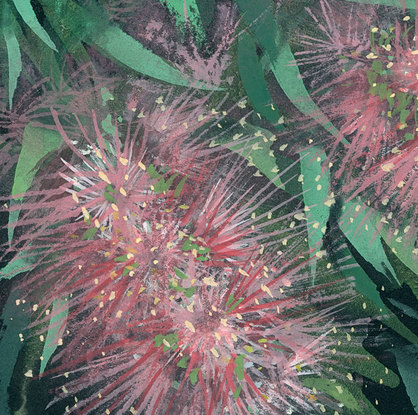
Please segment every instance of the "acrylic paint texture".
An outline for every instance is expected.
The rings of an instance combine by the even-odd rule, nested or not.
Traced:
[[[87,414],[188,415],[255,414],[418,414],[417,233],[417,195],[418,3],[412,0],[179,0],[29,1],[5,0],[1,3],[0,158],[1,189],[0,350],[0,414]]]

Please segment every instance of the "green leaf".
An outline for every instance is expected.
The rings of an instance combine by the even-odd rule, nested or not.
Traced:
[[[369,208],[365,205],[361,205],[352,201],[344,202],[344,212],[340,221],[340,228],[349,241],[365,260],[371,264],[378,271],[385,275],[391,282],[394,281],[399,284],[396,274],[386,255],[376,228],[374,225],[376,219],[373,209]]]
[[[89,229],[84,232],[81,238],[83,240],[90,240],[94,237],[98,230],[98,228],[94,227]]]
[[[244,378],[245,373],[244,372],[244,359],[245,355],[241,354],[235,360],[235,365],[234,371],[236,375],[238,380],[243,380]]]
[[[175,85],[188,86],[204,89],[218,89],[193,80],[174,67],[145,47],[118,27],[111,24],[106,20],[104,11],[97,6],[88,8],[80,6],[76,3],[69,0],[58,7],[56,0],[39,0],[51,24],[56,30],[60,30],[60,26],[64,21],[66,26],[79,40],[92,46],[96,46],[109,57],[137,72]]]
[[[39,22],[33,9],[30,0],[12,0],[16,8],[23,20],[40,39],[48,46],[52,49],[57,52],[56,46],[50,38],[48,34]]]
[[[44,128],[33,127],[30,123],[25,128],[23,135],[22,147],[16,167],[12,192],[13,196],[26,192],[30,187],[35,176],[41,165],[42,159],[50,153],[56,151],[60,146],[62,142],[62,138],[58,132]],[[20,209],[9,212],[9,224],[8,235],[9,241],[13,238],[14,226],[19,216]],[[22,197],[14,199],[20,204]]]
[[[301,173],[303,176],[302,184],[304,203],[309,210],[306,214],[309,223],[308,228],[308,243],[313,256],[320,251],[323,243],[323,237],[329,217],[332,199],[328,199],[329,195],[329,187],[330,175],[328,167],[323,173],[321,165],[326,159],[326,155],[321,146],[314,146],[302,152],[301,153]],[[313,260],[310,265],[314,283],[316,268],[316,260]]]
[[[174,267],[174,271],[178,278],[179,277],[181,279],[187,279],[189,278],[187,274],[186,274],[178,268],[176,267]]]
[[[354,277],[356,290],[365,296],[375,304],[378,309],[382,309],[382,313],[386,313],[387,311],[385,306],[380,296],[376,285],[369,277],[365,271],[361,268],[357,262],[353,257],[351,253],[347,247],[346,247],[338,251],[339,257],[344,258],[350,258],[343,262],[340,270],[345,276],[350,277]]]
[[[205,31],[202,25],[202,22],[198,6],[195,0],[187,0],[186,2],[183,0],[160,0],[160,2],[166,5],[169,10],[176,18],[176,23],[180,30],[184,32],[187,25],[189,25],[196,38],[198,44],[201,46],[205,39]]]
[[[415,244],[415,240],[414,235],[411,237],[402,236],[401,238],[389,235],[389,226],[384,225],[381,231],[381,235],[385,242],[391,249],[394,254],[410,269],[418,275],[418,262],[415,254],[414,256]]]
[[[104,118],[101,122],[101,126],[102,128],[105,132],[113,137],[115,136],[115,131],[116,131],[114,126],[112,123],[111,115],[109,114],[107,114],[106,118]]]
[[[395,356],[397,365],[408,395],[414,408],[416,413],[418,413],[418,378],[417,374],[418,372],[418,345],[407,345],[402,347],[396,348],[394,350],[390,350]]]
[[[3,35],[6,43],[8,58],[8,63],[9,75],[8,80],[9,102],[9,108],[11,109],[13,105],[13,101],[14,93],[16,89],[17,85],[17,81],[22,69],[22,65],[20,49],[18,41],[14,32],[11,26],[5,25],[3,28]]]
[[[162,175],[156,171],[156,170],[153,164],[150,164],[147,169],[147,172],[150,177],[150,178],[154,179],[158,179],[162,177]]]
[[[188,298],[191,298],[194,294],[196,290],[196,288],[198,287],[195,286],[191,287],[184,289],[185,296]]]
[[[128,260],[128,259],[127,255],[124,255],[114,258],[114,262],[124,262]]]
[[[240,386],[239,384],[235,391],[233,395],[236,400],[239,396],[241,392],[242,388],[241,384]]]
[[[189,375],[190,380],[193,386],[194,385],[197,383],[197,378],[198,374],[201,369],[199,368],[194,368],[196,369],[192,369]]]
[[[242,132],[252,134],[256,138],[243,142],[238,142],[234,145],[235,138],[226,137],[226,140],[218,140],[218,144],[223,145],[230,150],[238,154],[249,161],[253,165],[266,177],[271,180],[272,183],[278,187],[283,187],[283,183],[278,175],[279,169],[276,162],[276,158],[271,148],[272,143],[276,140],[275,136],[267,130],[246,123],[246,129]]]
[[[11,279],[17,275],[23,272],[30,270],[37,259],[37,255],[33,253],[29,254],[25,251],[19,251],[15,258],[8,262],[6,266],[0,270],[0,279]]]
[[[244,299],[244,297],[240,297],[236,302],[232,304],[230,308],[228,309],[226,313],[228,314],[232,312]]]
[[[187,176],[184,176],[178,184],[175,189],[174,193],[174,197],[177,198],[179,197],[187,179]]]
[[[106,191],[105,190],[104,195],[105,199],[110,202],[116,204],[117,202],[114,196],[108,192]]]
[[[314,377],[302,377],[302,384],[306,387],[311,388],[315,388],[319,391],[329,395],[335,399],[349,409],[358,413],[363,413],[362,409],[358,403],[356,398],[350,393],[343,382],[338,382],[334,383],[327,379],[320,378]]]
[[[298,110],[314,119],[320,123],[322,127],[335,136],[339,135],[338,131],[321,111],[313,101],[305,87],[294,56],[286,39],[285,35],[281,31],[281,27],[277,23],[274,16],[274,3],[270,0],[260,0],[256,2],[252,0],[237,0],[238,5],[242,12],[257,40],[268,56],[271,64],[271,69],[282,90]]]
[[[58,344],[58,340],[62,335],[65,329],[68,313],[68,308],[65,300],[55,300],[52,305],[51,318],[42,354],[43,358],[41,361],[40,372],[41,375],[44,371],[50,358],[51,358],[56,349]]]
[[[264,68],[257,54],[255,41],[249,34],[244,32],[239,38],[238,49],[238,66],[241,80],[248,96],[256,110],[273,125],[277,124],[282,114],[277,109],[269,92],[267,83],[265,79]]]
[[[234,300],[234,296],[232,293],[228,298],[226,302],[226,306],[228,307]]]
[[[400,0],[346,0],[346,1],[363,4],[370,4],[388,6],[400,8],[404,8],[403,3],[405,4],[405,8],[408,9],[415,11],[416,5],[416,1],[414,0],[405,0],[404,2]]]
[[[203,26],[206,28],[208,28],[212,21],[214,13],[215,8],[216,0],[197,0],[197,3],[199,10]]]
[[[25,334],[25,330],[30,321],[26,313],[23,311],[22,306],[16,307],[16,301],[20,295],[17,290],[13,290],[9,296],[4,308],[1,316],[2,324],[0,343],[0,371],[1,375],[0,388],[0,414],[10,414],[8,402],[9,396],[8,387],[13,374],[14,369],[18,356],[23,344],[19,337],[19,333]]]
[[[185,369],[187,366],[187,362],[189,358],[189,356],[184,356],[177,364],[177,366]]]

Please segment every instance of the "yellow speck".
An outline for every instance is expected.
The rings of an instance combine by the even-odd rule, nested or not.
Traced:
[[[210,350],[213,355],[218,358],[219,357],[219,353],[218,352],[215,348],[211,348]]]
[[[111,183],[107,175],[102,171],[101,170],[98,174],[99,178],[100,178],[104,181],[109,184],[111,184]]]
[[[191,332],[195,333],[195,329],[192,323],[186,320],[185,323],[186,328],[188,328]]]

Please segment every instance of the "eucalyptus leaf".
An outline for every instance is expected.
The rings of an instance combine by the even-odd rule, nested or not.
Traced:
[[[57,52],[56,46],[38,20],[36,15],[31,4],[31,0],[13,0],[13,3],[23,20],[40,39],[53,50]]]
[[[46,368],[47,364],[55,351],[58,345],[58,340],[62,335],[65,329],[68,313],[68,309],[66,301],[62,299],[54,300],[52,307],[50,324],[49,325],[42,354],[43,359],[41,361],[40,370],[40,374],[42,374]]]
[[[1,23],[3,36],[7,47],[8,67],[8,84],[9,106],[10,110],[13,105],[13,98],[17,85],[17,81],[22,70],[22,64],[20,48],[15,32],[16,23],[8,5],[4,3],[2,12]]]
[[[386,276],[390,282],[395,281],[399,286],[399,281],[394,270],[387,257],[381,242],[380,237],[374,223],[375,223],[374,212],[372,209],[353,201],[344,202],[344,212],[340,220],[340,228],[349,241],[365,260],[371,264],[375,269]]]
[[[23,135],[22,147],[17,164],[15,172],[14,181],[12,189],[12,196],[22,194],[29,189],[36,174],[41,166],[39,162],[48,154],[59,149],[63,141],[59,133],[55,131],[44,128],[33,127],[30,123],[25,128]],[[8,236],[10,242],[13,237],[15,224],[19,216],[20,209],[14,209],[9,214],[9,223]],[[20,203],[24,197],[20,196],[14,199],[14,203]]]
[[[321,146],[314,146],[301,152],[301,160],[300,158],[303,195],[305,209],[309,209],[306,213],[308,220],[308,243],[313,256],[318,255],[323,243],[323,236],[325,232],[330,213],[330,208],[334,202],[334,198],[329,198],[329,189],[330,175],[328,167],[324,172],[322,168],[323,163],[326,159],[326,155]],[[313,284],[316,271],[316,258],[310,264],[311,272],[313,276]]]

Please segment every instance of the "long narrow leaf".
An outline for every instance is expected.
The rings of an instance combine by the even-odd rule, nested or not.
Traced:
[[[310,210],[305,213],[308,219],[308,243],[314,257],[319,254],[323,243],[323,237],[329,217],[331,207],[333,203],[333,198],[329,198],[329,186],[330,176],[328,167],[323,173],[321,165],[327,157],[324,151],[320,146],[315,146],[301,152],[301,167],[303,196],[305,207]],[[311,272],[314,277],[316,270],[316,260],[314,259],[311,264]]]
[[[24,131],[21,151],[16,168],[12,190],[12,195],[16,195],[21,194],[28,190],[40,166],[38,162],[49,153],[58,149],[62,143],[62,139],[59,133],[48,129],[32,127],[29,123]],[[19,210],[12,210],[9,215],[9,226],[8,233],[9,241],[13,238],[14,226],[19,216]],[[15,203],[20,203],[22,197],[16,199]]]
[[[190,26],[195,35],[198,44],[202,44],[204,41],[206,36],[205,31],[203,27],[199,9],[196,0],[160,0],[160,2],[167,6],[170,11],[176,18],[176,23],[178,27],[183,31],[187,24]]]
[[[13,99],[14,95],[17,85],[17,81],[21,72],[22,68],[22,63],[20,49],[18,41],[15,34],[13,30],[10,26],[3,26],[3,35],[6,43],[8,58],[8,71],[9,75],[8,80],[9,102],[9,107],[12,108],[13,104]]]
[[[378,233],[374,225],[375,218],[371,209],[351,201],[344,203],[345,211],[340,221],[340,227],[346,237],[363,258],[372,265],[378,271],[385,275],[390,282],[395,281],[399,284],[396,274],[386,255]]]
[[[51,313],[52,318],[51,318],[42,354],[43,359],[41,360],[40,373],[41,375],[43,373],[46,367],[48,362],[57,348],[59,340],[63,333],[65,329],[68,314],[68,310],[67,303],[63,300],[54,300]]]
[[[56,47],[54,43],[51,39],[48,34],[39,22],[35,13],[32,7],[30,0],[12,0],[16,8],[23,20],[40,39],[53,50],[57,51]]]
[[[248,96],[256,110],[273,125],[277,125],[281,116],[269,92],[267,83],[265,79],[264,69],[257,54],[255,41],[248,33],[244,33],[239,37],[238,50],[238,66],[241,80]]]
[[[59,6],[55,0],[40,0],[46,14],[52,26],[58,30],[63,20],[74,36],[78,37],[79,40],[91,45],[95,45],[109,57],[137,72],[172,84],[194,87],[204,89],[218,89],[191,79],[178,70],[173,67],[163,59],[144,47],[143,45],[116,26],[103,19],[102,13],[98,12],[94,13],[88,9],[80,6],[72,1],[67,1]]]
[[[416,0],[403,0],[405,1],[399,0],[346,0],[346,1],[363,4],[372,4],[377,5],[390,6],[399,8],[403,8],[405,3],[405,8],[408,9],[415,10],[416,6]]]
[[[21,338],[24,339],[25,333],[25,329],[30,322],[26,313],[22,310],[22,305],[18,306],[16,301],[19,299],[19,293],[15,290],[10,295],[5,305],[1,316],[2,324],[0,343],[0,405],[0,413],[5,415],[10,413],[8,402],[9,398],[9,394],[8,389],[19,353],[23,345]],[[19,337],[20,333],[24,337]]]
[[[337,130],[313,101],[305,87],[299,70],[295,63],[295,58],[283,34],[281,33],[273,14],[274,7],[272,1],[268,0],[262,0],[255,2],[251,0],[236,0],[243,14],[260,45],[266,51],[271,63],[271,69],[282,90],[298,110],[319,122],[326,130],[335,136],[339,134]]]

